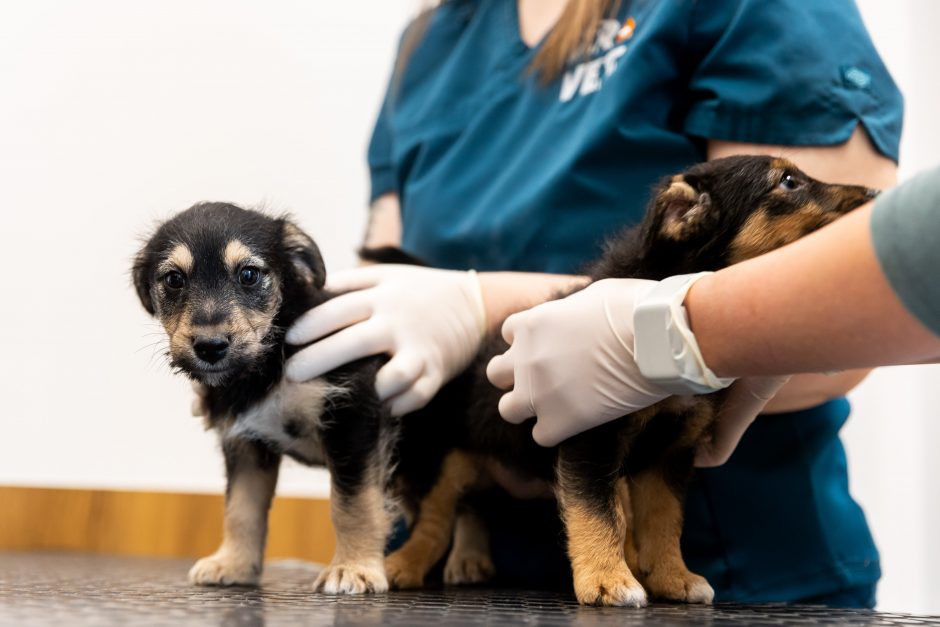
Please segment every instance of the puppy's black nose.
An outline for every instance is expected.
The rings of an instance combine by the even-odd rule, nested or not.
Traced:
[[[193,342],[194,351],[200,359],[211,364],[215,364],[224,358],[227,352],[230,343],[225,338],[217,337],[196,337]]]

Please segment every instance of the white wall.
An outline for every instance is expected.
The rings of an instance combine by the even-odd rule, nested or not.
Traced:
[[[940,558],[940,492],[937,488],[940,463],[935,451],[940,442],[940,410],[940,366],[920,366],[877,370],[850,395],[854,412],[843,433],[848,452],[852,491],[865,509],[881,553],[884,576],[879,588],[879,609],[940,614],[940,578],[934,566]],[[940,3],[930,0],[906,0],[898,3],[878,0],[859,0],[865,21],[881,53],[906,97],[906,117],[901,149],[901,180],[929,167],[940,165],[940,82],[940,43],[934,29],[940,21]]]
[[[318,242],[331,267],[350,266],[363,228],[368,189],[364,152],[403,24],[415,7],[414,0],[359,2],[235,2],[223,0],[167,0],[152,2],[42,0],[0,5],[0,248],[6,261],[0,293],[0,385],[3,391],[0,482],[8,484],[100,486],[219,492],[222,488],[222,463],[213,438],[188,413],[188,384],[170,374],[155,350],[160,333],[138,304],[127,275],[139,239],[156,221],[205,198],[292,210]],[[283,475],[281,494],[326,495],[325,474],[289,466]]]
[[[185,491],[222,491],[222,465],[213,440],[188,413],[188,385],[170,375],[152,346],[161,333],[137,304],[126,273],[138,240],[152,222],[201,199],[220,199],[292,210],[320,244],[331,268],[349,266],[363,225],[367,183],[363,154],[391,62],[397,33],[415,7],[414,0],[358,2],[242,2],[209,0],[130,3],[119,0],[40,1],[0,4],[0,249],[6,262],[0,275],[0,424],[0,483],[12,485],[92,486]],[[940,369],[929,367],[886,370],[875,374],[852,396],[857,410],[845,431],[855,494],[865,506],[882,551],[885,576],[880,590],[883,609],[940,612],[940,577],[929,567],[940,559],[940,541],[930,532],[940,526],[940,496],[934,488],[940,462],[932,451],[940,440],[935,408],[940,400]],[[940,4],[927,0],[859,2],[877,44],[907,96],[908,113],[902,152],[904,177],[940,161],[940,125],[934,115],[940,102],[940,44],[931,29],[940,22]],[[282,475],[280,494],[323,496],[328,488],[324,474],[290,465]]]

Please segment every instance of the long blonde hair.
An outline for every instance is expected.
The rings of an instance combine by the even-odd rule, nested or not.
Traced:
[[[595,36],[601,21],[617,11],[618,0],[569,0],[558,21],[548,34],[542,46],[533,60],[530,69],[537,74],[543,83],[549,82],[560,76],[571,58],[588,53],[593,45]]]
[[[550,82],[562,74],[570,59],[590,51],[600,22],[606,17],[615,13],[619,4],[619,0],[567,0],[566,7],[556,23],[550,31],[531,64],[530,71],[538,75],[542,84]],[[433,15],[434,6],[426,6],[412,24],[403,40],[396,68],[396,74],[404,69],[410,56],[419,44]],[[503,0],[510,3],[518,0]]]

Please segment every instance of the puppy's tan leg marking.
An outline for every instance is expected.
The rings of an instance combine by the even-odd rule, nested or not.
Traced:
[[[400,589],[421,587],[427,573],[443,555],[450,543],[454,528],[457,505],[460,498],[477,479],[480,472],[480,465],[471,455],[458,451],[452,451],[444,460],[439,477],[429,493],[421,501],[416,521],[405,544],[386,558],[385,566],[391,585]]]
[[[583,498],[583,492],[576,481],[569,481],[563,464],[558,464],[556,493],[567,533],[569,557],[572,565],[575,594],[581,604],[641,607],[647,604],[646,592],[631,572],[624,559],[625,522],[620,500],[616,496],[601,507]]]
[[[473,510],[466,510],[458,513],[455,526],[453,545],[446,561],[444,572],[444,582],[448,584],[478,584],[490,580],[496,572],[490,553],[489,536],[484,520]]]
[[[629,490],[626,480],[622,478],[617,483],[617,493],[618,497],[624,517],[625,528],[624,533],[624,543],[623,548],[625,560],[632,573],[639,573],[638,564],[639,564],[634,532],[634,519]]]
[[[713,589],[704,578],[689,571],[681,556],[680,543],[682,524],[682,506],[679,499],[666,483],[660,469],[653,469],[637,476],[630,482],[630,491],[635,519],[635,529],[640,571],[652,597],[691,603],[711,603],[714,597]]]
[[[214,554],[198,561],[189,572],[189,579],[192,583],[202,585],[256,585],[262,572],[264,548],[266,539],[268,513],[276,486],[278,474],[278,464],[268,468],[260,468],[255,462],[252,451],[245,449],[238,465],[228,478],[223,542]]]
[[[316,591],[331,594],[347,594],[380,593],[389,590],[383,562],[384,547],[389,528],[389,518],[385,506],[383,486],[379,472],[374,469],[367,473],[365,483],[357,493],[350,495],[341,494],[334,483],[331,501],[331,515],[337,538],[337,548],[331,563],[320,573],[313,585]]]

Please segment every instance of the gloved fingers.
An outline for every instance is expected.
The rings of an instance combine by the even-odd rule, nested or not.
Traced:
[[[486,372],[486,376],[493,385],[499,389],[508,390],[514,386],[514,362],[512,353],[513,349],[511,346],[505,353],[493,357],[487,365]]]
[[[374,313],[369,291],[359,291],[340,295],[307,311],[297,319],[288,331],[285,337],[286,341],[291,344],[304,344],[315,341],[338,330],[363,321],[369,318]]]
[[[344,364],[369,356],[389,351],[391,344],[386,326],[370,319],[342,330],[303,349],[287,361],[286,374],[289,380],[296,382],[306,381],[320,376]]]
[[[543,417],[538,418],[532,430],[532,436],[534,441],[539,445],[545,447],[552,447],[578,432],[568,432],[563,429],[554,421]],[[571,423],[568,423],[569,428]]]
[[[501,334],[503,339],[509,344],[513,344],[517,325],[521,322],[522,316],[525,312],[519,312],[508,317],[504,322],[501,328]]]
[[[748,377],[739,380],[736,384],[742,388],[741,393],[746,392],[757,401],[761,401],[765,404],[770,401],[783,386],[791,379],[790,375],[784,376]]]
[[[518,347],[514,344],[519,326],[525,323],[525,316],[527,312],[519,312],[508,317],[504,322],[501,328],[502,337],[510,346],[505,353],[493,357],[487,365],[486,374],[491,383],[498,388],[506,390],[512,388],[515,382],[515,361]]]
[[[694,465],[700,468],[708,468],[720,466],[726,463],[738,445],[744,433],[754,419],[747,421],[716,423],[710,436],[699,444],[695,452]]]
[[[498,409],[501,416],[508,422],[515,424],[519,424],[536,415],[529,392],[528,386],[522,386],[517,384],[514,389],[502,396],[499,402]]]
[[[380,368],[376,376],[375,387],[380,401],[384,401],[402,393],[414,384],[424,372],[424,362],[418,354],[410,351],[403,351],[394,355],[390,361]]]
[[[733,384],[724,400],[712,429],[711,437],[698,447],[695,458],[695,465],[699,467],[711,467],[723,465],[730,457],[748,428],[780,388],[790,379],[787,375],[783,377],[751,377],[738,380]]]
[[[442,382],[439,376],[432,374],[426,374],[418,379],[413,386],[398,396],[392,399],[390,406],[390,411],[392,416],[402,416],[422,408],[430,401],[440,388]]]
[[[487,368],[487,375],[489,379],[491,367],[496,370],[496,378],[499,383],[508,383],[505,387],[501,385],[496,386],[505,389],[512,385],[512,389],[501,397],[498,406],[499,414],[508,422],[518,424],[536,415],[532,395],[531,384],[528,367],[523,366],[516,370],[515,357],[513,351],[518,349],[518,345],[512,345],[506,353],[493,358]],[[504,338],[506,334],[506,325],[503,325]]]
[[[360,290],[375,286],[380,280],[388,275],[388,270],[396,266],[387,264],[372,265],[348,269],[328,274],[325,284],[325,290],[343,292],[354,290]]]

